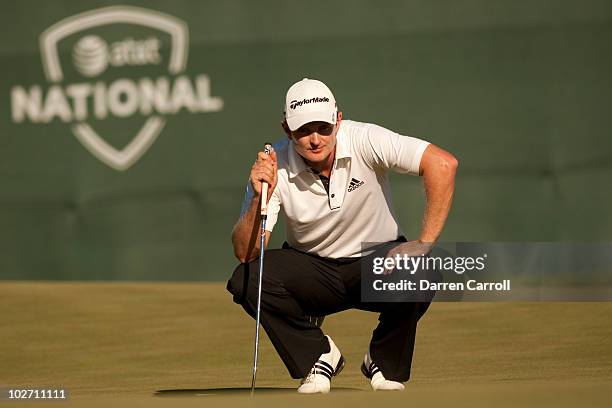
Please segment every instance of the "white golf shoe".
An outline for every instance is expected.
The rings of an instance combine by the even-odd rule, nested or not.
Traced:
[[[340,351],[330,337],[326,336],[329,342],[330,347],[330,351],[321,355],[308,374],[301,382],[301,384],[297,391],[301,393],[309,394],[314,393],[328,393],[330,390],[331,382],[331,378],[339,374],[343,368],[345,363],[344,359]]]
[[[401,391],[405,389],[404,385],[400,382],[393,381],[385,379],[381,371],[371,359],[371,358],[368,352],[364,358],[361,368],[362,373],[370,380],[372,389],[375,391],[383,390],[388,391]]]

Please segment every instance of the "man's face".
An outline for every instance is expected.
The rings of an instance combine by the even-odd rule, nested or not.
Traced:
[[[286,132],[289,131],[288,135],[294,142],[295,148],[298,154],[304,158],[307,162],[314,163],[323,163],[334,153],[336,144],[336,137],[341,121],[341,113],[338,113],[338,119],[336,125],[330,124],[326,122],[310,122],[302,126],[295,131],[291,131],[284,125]]]

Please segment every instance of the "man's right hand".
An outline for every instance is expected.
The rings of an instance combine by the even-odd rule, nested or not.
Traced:
[[[275,151],[273,149],[269,155],[264,152],[259,152],[256,160],[252,167],[250,175],[250,180],[252,188],[256,197],[261,196],[262,182],[267,182],[269,186],[267,200],[269,200],[277,184],[277,159]]]
[[[258,256],[259,248],[259,243],[258,239],[260,232],[259,228],[260,224],[260,200],[263,182],[267,182],[268,186],[268,202],[277,184],[277,156],[273,149],[269,155],[264,152],[259,152],[256,160],[252,167],[250,174],[250,181],[253,192],[253,196],[250,201],[248,209],[242,215],[234,227],[232,233],[232,242],[235,255],[241,263],[249,262]],[[266,231],[265,245],[267,245],[270,236],[270,232]]]

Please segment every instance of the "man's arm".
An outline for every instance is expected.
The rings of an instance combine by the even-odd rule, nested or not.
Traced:
[[[242,215],[234,227],[232,233],[232,242],[235,255],[241,263],[249,262],[257,257],[259,252],[259,237],[261,225],[261,217],[260,213],[261,199],[261,190],[262,182],[267,182],[269,186],[267,199],[269,200],[277,184],[277,167],[276,154],[273,150],[270,155],[260,152],[256,161],[252,167],[250,175],[250,181],[253,193],[247,209]],[[265,246],[267,247],[270,235],[270,231],[266,231]]]
[[[393,258],[397,255],[420,256],[430,252],[441,233],[451,207],[454,190],[454,182],[458,161],[453,155],[430,143],[425,150],[421,158],[419,169],[419,174],[423,176],[426,196],[426,204],[423,219],[421,232],[418,240],[406,242],[396,246],[387,253],[387,258]],[[388,268],[382,273],[386,275],[393,273],[393,268]]]
[[[357,144],[365,161],[373,167],[381,169],[385,171],[389,170],[423,176],[426,196],[426,206],[419,241],[433,243],[437,240],[442,231],[451,206],[454,189],[454,181],[458,163],[456,158],[448,152],[434,145],[413,137],[400,135],[377,125],[370,124],[362,127],[365,137],[357,138]]]
[[[420,164],[419,173],[423,176],[426,198],[426,204],[419,241],[427,243],[432,243],[436,242],[442,231],[452,204],[456,171],[458,164],[457,159],[450,153],[434,145],[430,144],[423,153]]]
[[[260,204],[260,196],[251,199],[248,209],[235,225],[232,232],[232,242],[235,256],[242,263],[248,262],[256,258],[259,253],[259,237],[261,225]],[[267,246],[271,233],[266,230],[265,247]]]

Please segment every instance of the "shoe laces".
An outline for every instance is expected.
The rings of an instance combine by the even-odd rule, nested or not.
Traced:
[[[316,373],[317,375],[317,370],[316,366],[313,366],[307,375],[302,381],[302,384],[310,382],[314,382],[315,378]]]

